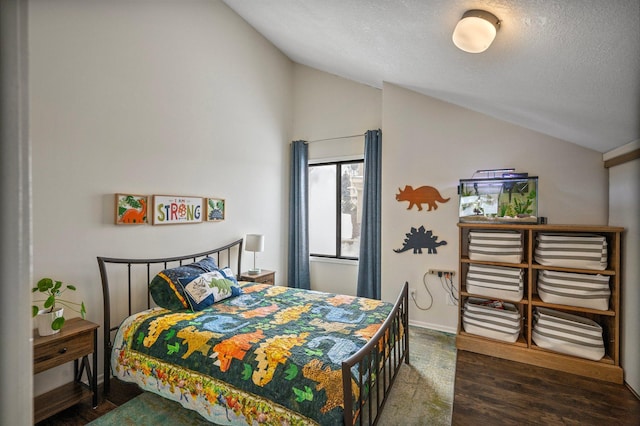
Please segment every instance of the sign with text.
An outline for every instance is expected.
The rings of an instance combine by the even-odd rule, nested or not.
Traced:
[[[203,222],[203,197],[197,197],[175,196],[153,195],[153,225],[176,224],[199,223]]]

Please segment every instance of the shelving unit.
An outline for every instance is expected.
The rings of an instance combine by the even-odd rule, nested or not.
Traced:
[[[456,340],[456,349],[469,351],[567,372],[616,383],[623,383],[623,371],[620,365],[620,290],[621,284],[620,261],[621,236],[624,229],[620,227],[597,226],[516,224],[466,223],[459,223],[460,271],[459,292],[460,296],[458,333]],[[469,297],[488,298],[470,293],[466,289],[466,277],[470,264],[479,264],[519,268],[523,270],[524,295],[521,301],[507,301],[514,304],[520,311],[522,318],[521,335],[515,343],[507,343],[468,333],[463,330],[462,319],[465,300]],[[605,355],[601,360],[595,361],[554,352],[540,348],[532,341],[533,312],[536,307],[545,307],[585,317],[595,321],[603,328]],[[583,269],[546,266],[535,263],[534,257],[535,243],[537,233],[557,233],[582,234],[587,233],[605,236],[607,241],[608,255],[607,269],[602,271]],[[538,295],[536,286],[537,274],[539,270],[548,270],[590,274],[608,275],[611,294],[607,311],[543,302]],[[497,262],[470,260],[468,250],[469,232],[473,230],[507,230],[521,233],[523,244],[523,262],[518,264]]]

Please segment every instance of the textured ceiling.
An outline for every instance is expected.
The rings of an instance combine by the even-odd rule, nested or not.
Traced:
[[[358,82],[381,88],[383,82],[388,82],[604,153],[640,138],[640,0],[495,0],[477,1],[455,0],[224,0],[224,2],[293,61]],[[501,21],[501,27],[492,46],[483,54],[470,54],[458,50],[451,41],[453,28],[466,10],[478,8],[493,12]]]

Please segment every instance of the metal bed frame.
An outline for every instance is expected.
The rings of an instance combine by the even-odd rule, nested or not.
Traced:
[[[342,363],[344,410],[344,425],[376,425],[402,362],[409,364],[408,301],[408,283],[405,283],[389,316],[371,340],[356,353]],[[241,260],[243,240],[239,239],[221,247],[194,254],[162,258],[146,259],[97,257],[102,284],[104,309],[103,335],[104,347],[103,359],[104,377],[104,395],[109,395],[111,374],[110,361],[113,344],[112,336],[123,319],[143,309],[149,309],[152,305],[148,285],[159,270],[182,265],[187,261],[194,262],[208,256],[213,258],[221,265],[221,259],[231,265],[236,265],[236,273],[241,272]],[[128,315],[121,318],[113,318],[111,310],[111,291],[109,279],[109,272],[116,267],[125,268],[128,311]],[[146,291],[146,306],[141,309],[134,309],[132,305],[132,295],[142,292]],[[132,269],[146,273],[146,290],[143,284],[132,279]],[[355,379],[352,374],[353,370],[358,372]],[[354,390],[352,379],[356,382]],[[126,283],[117,283],[122,287]]]

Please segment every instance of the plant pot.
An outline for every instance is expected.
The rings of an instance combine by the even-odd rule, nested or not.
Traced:
[[[36,317],[36,322],[38,330],[38,334],[41,336],[47,336],[55,334],[61,330],[55,330],[52,328],[52,324],[55,319],[63,316],[63,308],[61,307],[52,312],[48,312],[48,309],[41,309]]]

